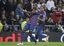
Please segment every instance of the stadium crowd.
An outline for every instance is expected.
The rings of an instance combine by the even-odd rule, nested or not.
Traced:
[[[46,18],[46,25],[56,25],[54,29],[52,30],[55,32],[60,32],[56,30],[57,24],[56,26],[57,23],[60,24],[64,25],[64,0],[0,0],[0,32],[2,29],[2,32],[12,32],[17,31],[23,29],[21,28],[22,26],[22,24],[24,21],[28,21],[29,20],[29,16],[25,13],[25,11],[30,12],[31,12],[32,8],[33,8],[33,4],[36,3],[37,3],[38,8],[39,10],[40,6],[43,6],[45,8],[46,14],[47,15]],[[53,31],[51,30],[47,28],[46,30]],[[31,14],[30,13],[30,15],[31,15]],[[5,26],[2,26],[3,25]],[[18,27],[18,25],[19,25],[19,26]],[[2,27],[4,28],[1,28]],[[20,26],[20,25],[21,25],[21,26]]]

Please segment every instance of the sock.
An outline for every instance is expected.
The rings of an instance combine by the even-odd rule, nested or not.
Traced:
[[[36,38],[32,35],[30,36],[34,41],[35,42],[36,42]]]
[[[25,33],[23,31],[21,34],[21,41],[20,42],[22,43],[24,39],[25,35]]]
[[[36,39],[38,39],[38,35],[36,35]]]
[[[38,36],[42,37],[43,38],[47,37],[47,35],[39,34]]]

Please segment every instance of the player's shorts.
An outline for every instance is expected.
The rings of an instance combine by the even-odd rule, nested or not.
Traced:
[[[41,34],[43,32],[43,28],[39,27],[38,27],[36,31],[38,33],[36,34]]]
[[[35,26],[27,23],[24,27],[24,30],[29,30],[30,32],[34,32],[33,31],[35,27]]]
[[[42,33],[44,28],[38,27],[36,31],[38,36],[40,36],[44,38],[48,35],[43,33]]]

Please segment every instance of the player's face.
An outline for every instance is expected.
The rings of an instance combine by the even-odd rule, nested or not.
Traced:
[[[44,10],[44,8],[42,7],[40,7],[40,11],[43,12]]]

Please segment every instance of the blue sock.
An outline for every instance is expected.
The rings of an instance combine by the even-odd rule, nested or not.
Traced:
[[[25,33],[23,31],[21,34],[21,41],[20,42],[22,43],[24,39],[25,35]]]
[[[43,38],[48,37],[45,35],[41,34],[37,35]]]
[[[36,35],[36,39],[38,39],[38,35]]]
[[[34,41],[35,42],[36,42],[36,38],[32,35],[30,36]]]

